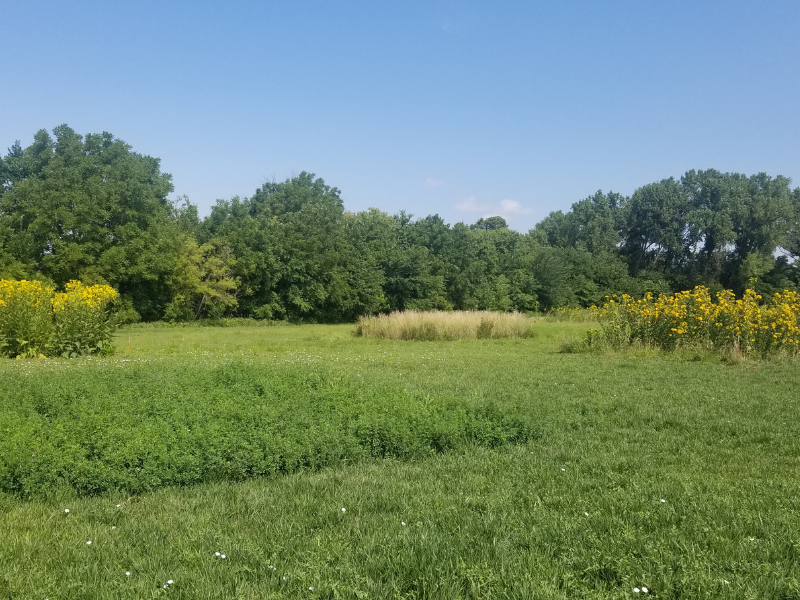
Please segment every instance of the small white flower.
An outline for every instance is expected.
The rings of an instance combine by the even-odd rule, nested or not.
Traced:
[[[406,526],[406,523],[403,521],[401,521],[401,525],[404,526]]]
[[[723,580],[723,583],[725,584],[729,584],[731,583],[727,580]]]
[[[587,512],[583,513],[586,515],[584,516],[589,516],[589,513]]]
[[[346,509],[343,507],[341,510],[343,513],[346,512]]]
[[[661,499],[660,502],[662,503],[666,503],[666,500],[665,499]]]
[[[119,504],[116,505],[117,509],[118,508],[122,506]]]
[[[167,589],[168,587],[167,583],[166,585],[165,583],[163,586],[164,589]]]
[[[128,571],[126,571],[125,575],[128,576],[129,576],[132,574]]]
[[[220,556],[220,552],[216,551],[218,552],[215,552],[216,557],[217,556]]]
[[[565,468],[562,468],[561,471],[564,472],[565,472]]]
[[[640,591],[641,590],[637,587],[634,587],[633,590],[634,593],[639,593]]]
[[[313,589],[313,586],[310,586],[309,589],[311,591],[313,591],[314,587]]]
[[[167,583],[168,585],[172,585],[174,583],[173,580],[168,580]]]
[[[112,530],[116,529],[116,526],[112,526],[111,528]]]
[[[641,587],[643,593],[649,593],[649,592],[648,588],[643,586],[642,589]]]
[[[222,559],[225,559],[226,557],[227,556],[223,554],[219,557]]]
[[[90,541],[87,541],[86,543],[87,545],[91,545],[92,543],[91,539]]]
[[[750,541],[755,541],[755,538],[751,538],[753,537],[749,538]]]
[[[287,577],[286,579],[286,576],[283,576],[282,579],[284,581],[286,581]]]

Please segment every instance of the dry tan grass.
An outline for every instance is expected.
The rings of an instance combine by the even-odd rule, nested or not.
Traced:
[[[404,340],[451,340],[485,338],[511,338],[532,337],[534,320],[519,313],[504,313],[481,311],[435,311],[427,312],[410,310],[401,312],[394,312],[388,315],[366,316],[360,318],[356,326],[356,336]]]

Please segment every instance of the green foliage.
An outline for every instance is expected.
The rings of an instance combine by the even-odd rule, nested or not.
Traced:
[[[204,220],[185,195],[170,201],[171,177],[161,172],[158,159],[134,153],[127,144],[107,133],[81,136],[63,124],[51,132],[39,131],[28,148],[15,143],[0,161],[0,278],[50,280],[59,286],[72,279],[114,286],[120,292],[126,322],[231,317],[308,322],[354,322],[358,317],[400,310],[481,310],[531,312],[561,306],[592,306],[609,294],[669,293],[699,285],[743,293],[750,278],[758,278],[764,291],[799,288],[800,274],[800,192],[787,177],[690,170],[682,176],[644,185],[628,196],[600,191],[544,218],[527,235],[512,231],[502,216],[483,217],[473,224],[447,224],[436,214],[417,219],[403,210],[392,217],[376,209],[354,214],[345,212],[340,190],[307,172],[281,182],[266,182],[249,197],[219,200]]]
[[[172,274],[168,282],[173,300],[166,307],[165,318],[172,321],[187,321],[203,317],[217,319],[238,306],[236,296],[239,280],[232,275],[236,263],[232,250],[224,240],[215,238],[199,247],[193,238],[186,238],[182,245]]]
[[[0,492],[0,597],[130,599],[172,596],[190,598],[582,598],[605,599],[645,597],[632,591],[645,585],[653,598],[795,598],[800,580],[800,478],[795,464],[800,453],[800,406],[795,399],[800,377],[795,360],[742,364],[661,354],[558,354],[558,337],[585,332],[586,324],[540,322],[533,340],[408,343],[352,338],[350,326],[276,326],[257,329],[135,325],[129,354],[121,343],[116,358],[105,360],[0,362],[0,386],[22,402],[33,436],[55,438],[59,429],[90,429],[80,439],[87,458],[125,439],[104,439],[105,426],[122,430],[100,407],[118,411],[124,423],[140,417],[133,434],[138,439],[190,439],[183,411],[202,413],[234,441],[249,436],[249,421],[232,419],[256,412],[252,402],[218,402],[230,387],[229,398],[247,398],[263,379],[277,377],[288,401],[305,393],[324,401],[371,393],[376,398],[408,398],[415,407],[443,405],[482,407],[487,416],[523,414],[536,427],[529,443],[505,444],[487,427],[487,444],[466,444],[448,452],[427,451],[422,460],[370,458],[284,476],[172,486],[143,494],[115,492],[84,498],[62,488],[30,501]],[[142,448],[144,470],[162,454],[162,443]],[[12,451],[29,465],[37,464],[36,447]],[[15,431],[3,422],[0,441]],[[186,380],[201,374],[197,387]]]
[[[0,280],[0,353],[12,357],[41,357],[45,355],[71,357],[96,353],[108,347],[116,327],[116,322],[110,309],[110,304],[117,296],[116,290],[104,285],[84,286],[78,281],[69,281],[63,293],[54,293],[54,286],[38,281],[20,281]]]
[[[124,142],[107,133],[80,136],[65,124],[53,129],[52,138],[44,129],[37,132],[31,145],[24,149],[17,143],[2,160],[4,179],[0,188],[0,264],[15,277],[39,274],[62,286],[74,278],[90,283],[108,283],[130,298],[136,310],[145,318],[159,318],[164,311],[163,285],[172,265],[175,233],[171,203],[166,199],[172,188],[170,175],[161,173],[158,159],[136,153]],[[13,261],[3,260],[4,253],[10,253]]]
[[[36,357],[45,353],[53,334],[53,318],[51,300],[54,290],[51,285],[37,281],[13,281],[0,279],[0,355],[12,357]]]
[[[480,218],[476,223],[471,226],[471,229],[476,230],[482,230],[486,231],[500,229],[508,227],[506,220],[502,217],[498,216],[491,216],[493,217]]]
[[[98,370],[73,372],[68,382],[59,374],[42,373],[13,387],[7,379],[1,386],[9,391],[0,401],[0,480],[0,490],[24,497],[44,496],[65,486],[83,495],[120,490],[137,493],[169,485],[182,485],[212,480],[238,480],[256,476],[272,476],[374,457],[415,458],[476,443],[494,445],[529,440],[533,431],[525,415],[499,411],[490,404],[444,398],[434,402],[428,396],[384,386],[361,385],[352,379],[314,368],[258,365],[236,360],[210,368],[176,364],[155,370],[150,367],[110,365]],[[35,456],[28,449],[37,448]]]

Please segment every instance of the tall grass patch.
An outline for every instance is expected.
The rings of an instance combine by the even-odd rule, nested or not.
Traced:
[[[533,320],[520,313],[505,313],[481,311],[433,311],[429,312],[408,310],[387,315],[367,316],[360,318],[356,326],[356,336],[388,339],[430,341],[441,340],[516,338],[528,338],[534,335]]]

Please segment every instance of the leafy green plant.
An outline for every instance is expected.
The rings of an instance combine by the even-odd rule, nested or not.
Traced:
[[[105,285],[84,286],[80,281],[71,281],[66,285],[65,292],[55,294],[52,301],[54,326],[50,349],[53,354],[68,358],[93,354],[101,351],[110,344],[117,324],[110,311],[110,302],[117,297],[116,291]]]
[[[117,296],[117,291],[106,285],[84,286],[80,281],[70,281],[65,287],[65,293],[54,293],[53,286],[37,281],[18,281],[0,280],[0,353],[13,357],[35,357],[47,355],[70,357],[88,355],[103,351],[110,343],[116,328],[116,321],[109,305]]]
[[[52,335],[53,325],[50,300],[53,292],[53,287],[39,281],[20,281],[0,280],[0,353],[10,356],[34,357],[43,353]]]

